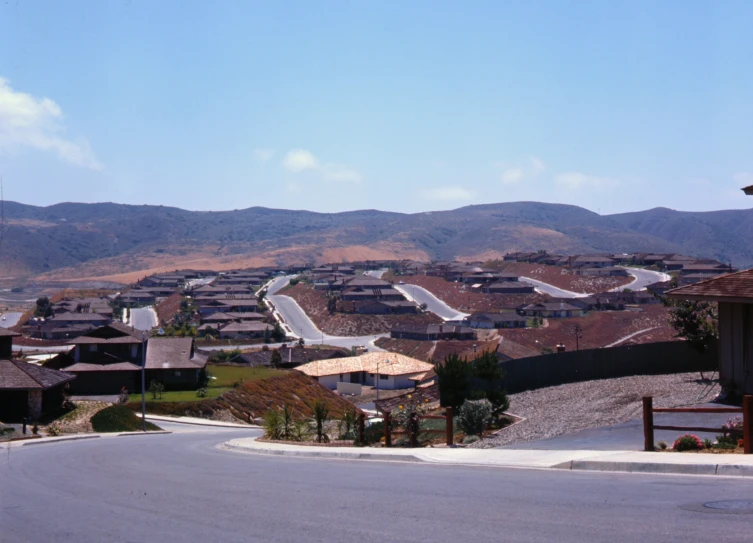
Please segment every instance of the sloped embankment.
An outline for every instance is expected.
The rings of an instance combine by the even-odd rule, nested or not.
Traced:
[[[352,409],[353,405],[336,395],[313,379],[297,371],[291,371],[281,376],[258,380],[235,387],[217,398],[193,402],[147,403],[147,412],[151,414],[175,416],[186,416],[206,418],[222,418],[223,413],[230,413],[235,418],[246,422],[261,417],[270,409],[280,409],[286,404],[292,408],[296,418],[311,418],[313,414],[311,406],[318,400],[324,401],[329,407],[330,417],[339,418],[346,409]],[[140,409],[140,405],[133,403],[131,407]]]

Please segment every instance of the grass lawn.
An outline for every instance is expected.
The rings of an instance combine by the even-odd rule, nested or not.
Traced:
[[[286,371],[263,367],[256,368],[241,366],[227,366],[207,365],[207,371],[216,379],[210,379],[208,391],[213,388],[229,388],[242,379],[245,383],[273,377],[284,375]]]
[[[146,402],[191,402],[218,397],[230,389],[241,380],[245,383],[283,375],[286,371],[263,367],[257,368],[238,366],[227,366],[207,365],[208,374],[216,378],[210,379],[207,389],[207,395],[203,398],[198,397],[195,390],[171,391],[162,392],[162,398],[154,399],[151,393],[147,391],[146,396]],[[141,403],[141,392],[129,395],[129,402]]]

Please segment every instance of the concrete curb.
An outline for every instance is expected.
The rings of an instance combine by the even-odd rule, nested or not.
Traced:
[[[63,442],[83,440],[89,439],[93,439],[101,437],[101,435],[98,434],[94,435],[80,435],[60,437],[48,438],[42,438],[38,440],[30,441],[22,443],[19,445],[25,447],[46,444],[51,444]]]
[[[639,473],[698,475],[711,475],[745,477],[753,477],[753,466],[747,465],[725,464],[678,464],[651,462],[634,462],[586,460],[573,460],[553,467],[553,468],[568,470]]]
[[[248,454],[252,454],[266,456],[284,456],[304,458],[324,458],[354,460],[361,460],[403,462],[426,462],[417,456],[409,454],[393,455],[385,455],[366,452],[362,453],[327,450],[317,451],[303,450],[299,451],[284,449],[265,449],[233,445],[229,441],[219,445],[221,449]]]
[[[76,435],[57,437],[51,437],[25,442],[19,443],[19,446],[25,447],[46,444],[52,444],[73,441],[86,440],[107,437],[140,436],[151,435],[159,435],[172,434],[173,432],[160,430],[162,431],[137,432],[105,433],[81,435]]]
[[[209,420],[205,423],[191,420],[182,420],[178,418],[174,418],[159,416],[155,416],[147,414],[145,419],[148,421],[164,422],[177,424],[181,424],[228,429],[261,429],[261,426],[255,425],[243,425],[237,424],[227,425],[213,424]]]

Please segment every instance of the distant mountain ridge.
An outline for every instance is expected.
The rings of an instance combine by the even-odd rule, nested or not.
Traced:
[[[753,265],[753,210],[683,212],[662,208],[604,216],[576,206],[530,202],[517,202],[468,206],[448,211],[407,214],[369,210],[334,213],[322,213],[253,207],[248,209],[216,212],[189,211],[173,207],[103,203],[94,204],[64,203],[43,207],[4,202],[5,225],[0,253],[0,277],[23,277],[41,274],[75,277],[98,276],[192,262],[203,264],[217,260],[265,265],[343,260],[406,258],[437,259],[490,259],[515,250],[542,250],[562,254],[598,252],[673,252],[718,259],[740,268]]]

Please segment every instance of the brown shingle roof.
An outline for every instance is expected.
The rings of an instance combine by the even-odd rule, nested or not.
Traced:
[[[129,362],[118,362],[114,363],[108,364],[84,363],[76,363],[61,370],[64,372],[72,373],[89,372],[100,372],[123,371],[138,371],[142,368],[139,366]]]
[[[0,337],[20,337],[21,335],[20,333],[14,332],[10,330],[3,328],[0,327]]]
[[[680,300],[694,300],[753,303],[753,269],[724,275],[690,285],[681,287],[667,291],[667,297]]]
[[[0,360],[0,390],[4,389],[19,390],[44,390],[74,379],[76,377],[59,371],[16,360]]]
[[[147,344],[146,361],[146,369],[196,369],[203,368],[206,364],[207,358],[194,352],[193,345],[193,338],[150,338]]]

